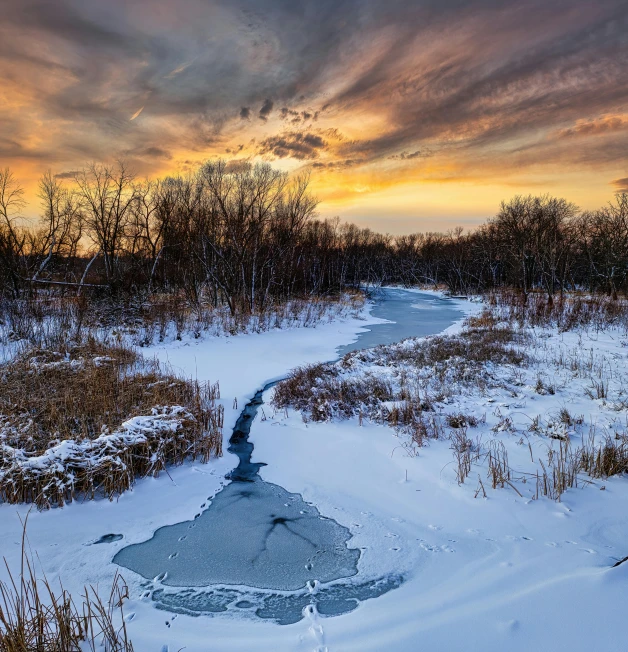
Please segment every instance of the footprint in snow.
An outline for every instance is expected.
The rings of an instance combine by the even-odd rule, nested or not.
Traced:
[[[130,622],[135,619],[136,614],[134,613],[136,612],[131,612],[124,617],[124,619],[126,622]]]
[[[546,542],[545,545],[551,547],[557,548],[560,547],[558,543],[551,541],[550,542]]]
[[[433,530],[434,530],[438,531],[443,529],[442,526],[439,526],[430,524],[428,527]]]
[[[428,552],[437,553],[441,552],[441,549],[426,542],[422,541],[420,541],[420,547],[424,550]]]
[[[532,538],[526,536],[522,536],[506,535],[505,539],[508,539],[512,541],[531,541],[534,539],[530,539]]]

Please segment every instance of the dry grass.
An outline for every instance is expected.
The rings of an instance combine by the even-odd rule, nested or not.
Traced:
[[[94,586],[85,587],[80,606],[62,586],[56,592],[46,577],[38,580],[32,554],[28,551],[24,524],[21,565],[19,575],[11,571],[5,559],[9,577],[8,582],[0,582],[0,649],[4,652],[79,652],[103,650],[110,652],[133,652],[133,646],[128,637],[124,620],[123,603],[128,597],[128,589],[120,575],[116,573],[108,599],[103,600]]]
[[[540,326],[547,327],[554,326],[563,332],[582,327],[604,328],[610,326],[628,327],[628,300],[601,295],[583,295],[576,293],[555,297],[551,300],[543,292],[535,292],[525,295],[511,291],[504,291],[491,295],[488,299],[493,308],[496,319],[512,322],[516,321],[521,325]]]
[[[527,430],[548,442],[546,456],[535,459],[529,442],[531,461],[539,470],[530,473],[511,469],[504,439],[492,439],[484,446],[479,435],[474,441],[468,436],[469,429],[485,423],[486,415],[482,417],[452,408],[463,395],[490,397],[496,391],[521,401],[519,387],[530,384],[539,395],[553,395],[560,390],[555,381],[539,373],[535,381],[524,368],[534,364],[533,355],[539,354],[539,344],[524,327],[531,323],[570,328],[580,325],[605,327],[609,324],[627,325],[625,307],[612,299],[574,297],[541,310],[538,297],[529,297],[525,307],[511,301],[515,294],[498,304],[494,296],[492,307],[467,320],[465,330],[457,335],[428,337],[350,353],[337,363],[313,365],[296,369],[288,379],[278,384],[272,401],[275,408],[297,408],[308,419],[319,421],[358,416],[360,425],[366,419],[392,427],[401,435],[401,446],[411,455],[417,455],[420,448],[431,440],[448,438],[453,455],[457,481],[464,484],[475,468],[482,467],[488,482],[479,477],[476,496],[485,496],[488,489],[506,488],[521,495],[521,484],[532,483],[532,496],[559,500],[567,489],[601,478],[628,472],[628,438],[624,435],[591,440],[579,446],[573,446],[567,429],[582,427],[585,417],[572,415],[564,406],[545,426],[537,414]],[[593,399],[608,399],[608,365],[575,351],[573,358],[563,360],[563,365],[585,377],[599,372],[599,379],[591,379],[591,388],[584,391]],[[490,430],[501,438],[518,433],[511,417],[495,409],[497,420]],[[615,409],[623,409],[624,402],[618,401]],[[524,435],[519,443],[525,446]]]
[[[145,298],[137,297],[122,299],[47,295],[42,293],[35,299],[8,300],[0,298],[0,344],[11,342],[26,342],[35,347],[58,349],[70,341],[81,341],[90,335],[99,334],[101,339],[122,336],[129,337],[134,345],[145,346],[168,339],[181,339],[185,335],[199,338],[204,334],[219,335],[266,331],[275,328],[310,326],[342,316],[357,316],[364,306],[365,296],[357,291],[329,297],[311,297],[270,304],[262,312],[237,312],[233,314],[225,307],[214,307],[204,299],[193,305],[182,293],[155,294]]]
[[[443,429],[427,425],[421,415],[434,410],[432,406],[454,382],[477,384],[480,377],[477,371],[488,363],[501,364],[520,364],[526,357],[513,344],[525,342],[524,336],[508,328],[498,328],[492,325],[486,328],[469,328],[458,335],[430,337],[425,339],[407,340],[402,343],[349,353],[339,363],[310,365],[295,369],[287,378],[276,386],[272,401],[273,406],[278,409],[292,407],[301,411],[306,419],[325,421],[337,418],[365,417],[407,431],[418,441],[436,436]],[[414,370],[429,369],[429,381],[419,386],[415,377],[409,384],[406,371],[409,367]],[[478,419],[472,415],[451,415],[449,425],[459,421],[460,425],[477,425]],[[365,370],[365,366],[372,366],[374,371]]]
[[[169,464],[180,464],[187,458],[205,460],[221,454],[223,408],[214,402],[219,396],[218,386],[189,381],[163,372],[157,364],[145,362],[130,349],[120,346],[108,346],[89,339],[84,345],[68,347],[65,351],[35,350],[24,352],[0,368],[3,390],[0,396],[0,499],[9,503],[32,502],[41,508],[64,504],[80,496],[90,498],[101,495],[111,498],[132,486],[135,478],[157,474]]]
[[[369,373],[358,379],[352,378],[342,378],[337,368],[329,364],[317,364],[297,368],[292,371],[287,378],[276,386],[272,402],[274,407],[283,408],[291,405],[303,412],[312,421],[328,421],[336,415],[346,418],[358,415],[360,410],[369,414],[384,401],[394,400],[391,384],[384,379]]]
[[[599,446],[595,446],[595,439],[593,431],[589,438],[578,451],[580,464],[580,468],[595,478],[606,478],[616,475],[628,473],[628,435],[606,436]]]

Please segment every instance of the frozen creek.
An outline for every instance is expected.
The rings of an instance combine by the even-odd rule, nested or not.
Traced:
[[[359,571],[360,549],[350,547],[351,531],[334,520],[321,515],[316,506],[305,502],[301,496],[262,479],[258,471],[266,464],[252,462],[253,447],[248,434],[263,401],[263,395],[275,382],[260,389],[240,414],[229,442],[229,451],[238,457],[240,464],[227,476],[231,482],[204,504],[194,520],[159,528],[148,541],[125,547],[115,555],[114,562],[137,573],[150,582],[152,599],[158,607],[168,611],[196,615],[231,611],[288,625],[299,621],[307,610],[315,610],[324,615],[338,615],[354,610],[360,601],[377,597],[401,584],[404,576],[394,574],[378,577],[361,577]],[[397,289],[384,289],[371,314],[390,321],[370,326],[370,330],[358,336],[357,342],[338,349],[339,358],[349,351],[392,343],[411,336],[417,337],[441,332],[460,318],[461,314],[450,301],[429,295]],[[155,579],[160,588],[153,588]]]

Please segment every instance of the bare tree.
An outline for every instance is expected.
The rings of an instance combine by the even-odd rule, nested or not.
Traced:
[[[115,166],[91,164],[78,173],[75,178],[80,192],[82,207],[85,212],[85,225],[87,234],[92,240],[103,257],[106,280],[112,289],[116,288],[120,280],[120,260],[132,215],[133,206],[137,199],[137,193],[134,181],[134,177],[123,162],[119,161]]]
[[[7,167],[0,170],[0,263],[6,279],[10,284],[14,296],[19,297],[23,278],[27,266],[26,261],[26,250],[28,239],[28,232],[21,228],[17,222],[21,216],[21,212],[25,205],[23,188],[15,178],[10,169]]]
[[[38,195],[42,203],[41,227],[38,232],[36,253],[40,261],[37,265],[30,281],[36,282],[54,257],[68,261],[77,256],[79,243],[82,237],[84,216],[80,204],[80,200],[75,192],[64,187],[62,183],[52,175],[51,171],[47,171],[40,180]]]

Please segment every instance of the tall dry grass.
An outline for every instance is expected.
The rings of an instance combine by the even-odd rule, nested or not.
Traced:
[[[433,410],[432,403],[439,398],[439,393],[455,382],[475,384],[478,380],[478,370],[487,363],[520,365],[526,357],[514,344],[524,342],[524,336],[511,329],[493,325],[486,327],[473,322],[468,329],[458,335],[430,337],[348,353],[339,363],[310,365],[297,368],[275,387],[271,405],[278,409],[292,407],[302,412],[307,420],[326,421],[335,417],[346,418],[360,415],[396,428],[407,427],[416,434],[417,441],[439,432],[439,427],[429,426],[420,415]],[[410,384],[403,380],[406,366],[416,370],[429,369],[429,379],[420,387],[415,378]],[[466,419],[475,420],[470,414]]]
[[[526,295],[509,290],[505,290],[488,295],[487,300],[494,318],[504,321],[516,322],[522,325],[532,326],[555,327],[562,331],[567,331],[582,327],[591,327],[600,329],[612,326],[628,327],[628,300],[599,294],[589,295],[574,292],[549,298],[544,292],[533,292]]]
[[[33,556],[28,547],[25,521],[22,535],[21,562],[19,572],[12,570],[4,559],[8,574],[8,582],[0,581],[0,651],[5,652],[95,652],[102,650],[109,652],[133,652],[133,646],[128,635],[124,618],[123,604],[128,597],[128,587],[118,572],[114,577],[108,599],[101,598],[96,587],[90,586],[85,588],[79,604],[62,585],[56,591],[45,575],[37,577]]]
[[[79,498],[91,498],[100,495],[112,498],[131,487],[135,478],[158,474],[170,464],[179,464],[188,459],[207,460],[222,453],[223,408],[215,402],[219,397],[218,385],[194,382],[163,371],[157,363],[145,361],[130,349],[119,345],[106,345],[89,338],[83,345],[69,345],[64,351],[28,350],[0,367],[2,390],[0,394],[0,500],[11,503],[32,502],[42,509]]]
[[[0,298],[0,345],[21,342],[41,348],[57,349],[70,341],[81,341],[90,336],[108,340],[118,337],[127,337],[134,345],[145,346],[170,339],[181,339],[186,335],[198,338],[205,334],[215,336],[267,331],[276,328],[311,326],[338,317],[358,315],[364,305],[365,296],[357,291],[336,296],[295,299],[281,303],[270,303],[263,311],[251,312],[239,310],[233,314],[224,306],[216,307],[204,300],[192,304],[183,293],[155,294],[146,297],[136,296],[121,299],[67,296],[41,293],[35,298],[14,300]]]

